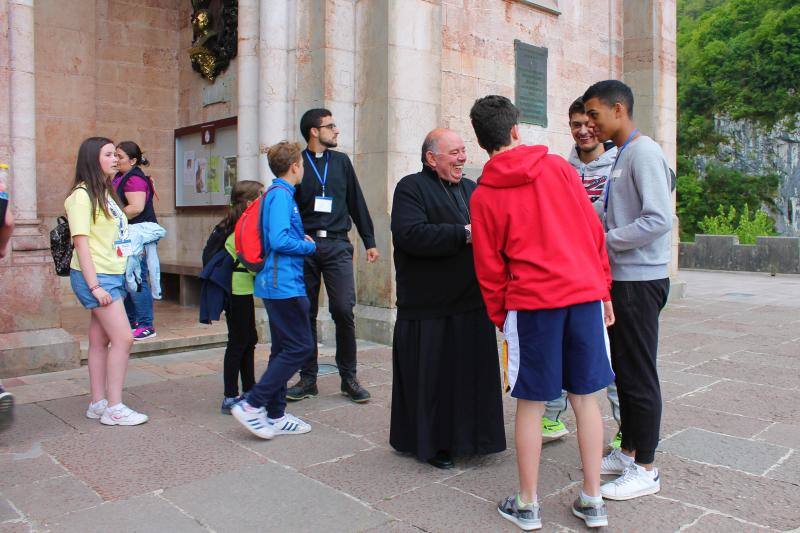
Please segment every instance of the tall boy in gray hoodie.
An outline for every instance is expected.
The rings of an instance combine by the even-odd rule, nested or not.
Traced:
[[[601,474],[619,474],[617,479],[600,487],[603,497],[616,500],[626,500],[660,491],[660,476],[653,460],[659,437],[662,402],[656,363],[660,312],[666,303],[669,290],[669,267],[671,248],[672,209],[670,171],[662,150],[656,142],[640,133],[633,121],[633,94],[628,86],[616,80],[607,80],[592,85],[582,97],[590,123],[599,141],[612,140],[619,150],[601,201],[607,248],[613,280],[611,295],[617,321],[609,330],[612,362],[619,394],[622,438],[621,447],[603,459]]]

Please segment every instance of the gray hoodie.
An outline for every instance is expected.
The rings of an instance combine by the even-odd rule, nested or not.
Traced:
[[[667,278],[671,252],[672,206],[670,170],[660,146],[649,137],[643,135],[630,142],[618,157],[607,185],[608,204],[604,219],[607,246],[613,281],[646,281]],[[596,203],[603,207],[603,198]]]
[[[587,163],[583,163],[578,156],[577,146],[572,150],[569,156],[568,161],[577,171],[588,194],[590,201],[594,203],[601,196],[618,151],[617,147],[612,145],[596,159]]]

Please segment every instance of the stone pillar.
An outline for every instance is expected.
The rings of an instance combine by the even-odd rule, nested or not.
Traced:
[[[624,81],[633,89],[635,101],[634,118],[639,129],[660,144],[672,169],[676,169],[677,79],[676,70],[677,59],[676,38],[676,0],[624,0],[624,48],[623,63]],[[679,235],[679,221],[675,215],[673,221],[671,274],[672,284],[671,297],[681,297],[686,285],[678,279]],[[673,192],[673,207],[676,198]]]
[[[258,135],[259,117],[258,113],[259,75],[259,0],[239,0],[238,21],[238,50],[237,54],[238,80],[237,162],[239,179],[252,180],[263,180],[259,174],[258,161]]]
[[[383,2],[360,1],[356,2],[356,15],[355,166],[375,224],[376,240],[382,256],[378,264],[368,265],[361,261],[356,264],[358,280],[357,333],[359,337],[390,344],[395,316],[395,280],[391,244],[390,217],[392,197],[395,185],[404,175],[419,171],[421,144],[427,132],[439,125],[441,94],[441,5],[422,0],[390,0]]]
[[[59,282],[54,272],[48,241],[37,213],[36,190],[35,125],[34,16],[33,0],[9,0],[0,2],[0,51],[7,50],[8,64],[0,63],[0,89],[7,89],[8,103],[0,107],[0,156],[10,156],[12,182],[10,189],[11,205],[16,218],[16,226],[11,245],[11,253],[0,262],[0,285],[3,289],[3,304],[0,308],[0,377],[9,377],[45,371],[60,370],[79,366],[79,347],[75,339],[61,328]]]
[[[289,78],[289,54],[290,19],[290,0],[274,0],[261,3],[259,50],[260,68],[260,78],[258,98],[259,134],[259,161],[260,175],[264,181],[268,182],[275,177],[269,169],[266,153],[267,148],[278,141],[292,139],[291,114],[288,96]]]

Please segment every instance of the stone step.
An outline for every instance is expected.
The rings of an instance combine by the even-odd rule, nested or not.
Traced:
[[[164,336],[142,341],[134,342],[131,352],[131,357],[147,357],[191,350],[198,350],[225,346],[227,339],[227,333],[224,328],[215,330],[184,337]],[[88,340],[81,340],[80,345],[82,364],[88,360]]]

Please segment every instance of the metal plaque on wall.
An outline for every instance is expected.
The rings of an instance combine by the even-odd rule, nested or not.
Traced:
[[[519,109],[521,122],[547,127],[547,60],[548,52],[547,48],[530,45],[515,39],[515,104]]]

